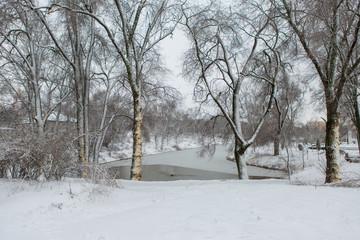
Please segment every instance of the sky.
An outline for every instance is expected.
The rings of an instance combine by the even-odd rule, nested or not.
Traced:
[[[166,67],[170,70],[169,77],[167,83],[169,85],[176,88],[181,93],[184,98],[184,102],[183,103],[185,108],[191,108],[197,105],[192,99],[192,94],[194,86],[194,83],[188,80],[186,80],[182,77],[183,57],[186,51],[190,47],[190,43],[185,34],[180,30],[176,30],[172,36],[165,39],[160,43],[161,53],[164,58],[164,63]]]

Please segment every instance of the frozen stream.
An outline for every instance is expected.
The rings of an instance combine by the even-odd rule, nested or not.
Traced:
[[[199,149],[193,149],[174,152],[170,152],[146,156],[143,157],[143,175],[142,179],[145,181],[162,181],[185,180],[201,180],[224,179],[237,179],[236,163],[226,160],[228,153],[224,147],[218,147],[213,157],[205,157],[203,158],[199,156]],[[122,160],[105,163],[105,166],[109,167],[111,174],[117,178],[125,179],[129,179],[130,175],[130,160]],[[283,178],[287,175],[284,171],[272,170],[258,167],[248,166],[248,171],[250,179]]]

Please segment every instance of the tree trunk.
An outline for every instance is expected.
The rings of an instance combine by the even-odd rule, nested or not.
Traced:
[[[134,112],[133,133],[133,154],[132,158],[131,175],[131,179],[140,181],[142,176],[141,162],[142,152],[142,119],[143,121],[142,103],[141,94],[135,92],[133,96],[134,100]]]
[[[37,129],[37,133],[41,136],[43,136],[45,132],[45,125],[42,114],[42,110],[40,92],[40,88],[37,79],[32,80],[34,81],[33,86],[34,84],[34,89],[35,107],[35,116]]]
[[[85,156],[88,161],[90,160],[89,153],[90,155],[90,144],[89,131],[90,133],[89,124],[89,95],[88,80],[86,76],[85,78],[85,80],[84,85],[85,83],[84,92],[83,107],[84,109],[82,113],[83,113],[84,123],[84,129],[85,147]]]
[[[329,113],[329,110],[326,125],[326,136],[325,140],[326,154],[326,159],[327,163],[326,168],[326,183],[339,182],[341,181],[340,174],[340,167],[339,160],[340,162],[339,135],[339,114],[335,112],[336,113]]]
[[[247,180],[248,178],[248,176],[246,162],[244,155],[246,150],[246,148],[244,148],[242,143],[236,138],[235,140],[235,144],[234,153],[236,163],[238,172],[238,178],[241,180]]]
[[[358,98],[358,92],[356,88],[353,94],[353,103],[354,113],[353,122],[356,128],[357,132],[357,140],[359,155],[360,157],[360,112]],[[351,132],[350,133],[351,135]]]
[[[79,148],[79,155],[80,161],[82,165],[82,177],[88,178],[88,171],[87,167],[89,160],[89,121],[88,117],[89,89],[89,83],[90,71],[89,73],[92,52],[92,48],[88,51],[88,55],[86,61],[86,67],[84,67],[84,59],[83,50],[81,46],[81,32],[79,28],[79,18],[75,17],[71,19],[71,22],[74,33],[73,47],[74,61],[74,81],[76,88],[76,95],[78,126]]]
[[[105,127],[105,120],[107,116],[108,108],[108,103],[110,92],[109,86],[107,84],[107,89],[104,98],[103,108],[103,112],[101,120],[99,127],[99,132],[95,138],[95,142],[94,147],[93,156],[92,158],[94,163],[97,164],[99,163],[99,156],[102,145],[108,128],[110,123],[112,122],[113,116],[109,122],[107,127]]]
[[[102,132],[96,139],[96,141],[94,145],[93,160],[92,160],[94,164],[98,164],[99,163],[99,159],[101,148],[103,144],[105,136],[106,135]]]
[[[98,137],[96,138],[96,142],[94,148],[95,146],[94,153],[93,162],[96,164],[100,163],[99,162],[99,157],[101,149],[103,145],[106,134],[110,126],[110,125],[113,121],[115,117],[116,116],[112,116],[108,123],[106,127],[102,126],[102,128],[100,128],[100,133]]]
[[[62,104],[59,104],[58,112],[57,112],[56,116],[55,125],[53,130],[55,134],[58,132],[59,125],[59,121],[62,110]]]
[[[77,106],[77,122],[78,142],[78,153],[79,163],[83,165],[81,174],[83,178],[88,178],[88,174],[87,171],[86,166],[88,162],[86,151],[87,149],[86,144],[87,146],[86,137],[84,123],[84,116],[83,112],[84,112],[83,106]]]
[[[34,43],[31,38],[29,38],[30,44],[29,42],[30,47],[31,59],[31,83],[34,96],[35,108],[35,117],[36,121],[37,133],[41,136],[43,136],[45,132],[45,125],[42,114],[41,92],[40,89],[39,78],[38,74],[40,66],[39,67],[35,52],[35,48]]]
[[[357,126],[357,142],[359,154],[360,157],[360,126]]]
[[[280,142],[280,135],[281,134],[277,133],[274,139],[274,156],[279,156]]]

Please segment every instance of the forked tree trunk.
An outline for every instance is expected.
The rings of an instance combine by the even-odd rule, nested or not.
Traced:
[[[134,93],[133,100],[134,98],[134,112],[133,133],[133,154],[132,158],[131,175],[131,179],[140,181],[142,177],[141,161],[142,153],[142,119],[143,121],[142,103],[141,94],[137,93]]]
[[[89,159],[89,110],[88,112],[89,104],[89,83],[91,62],[93,51],[94,35],[93,37],[94,27],[92,23],[90,31],[92,33],[90,47],[87,53],[86,60],[84,59],[83,50],[81,44],[81,33],[80,29],[81,26],[77,17],[71,19],[71,24],[74,31],[74,51],[74,80],[76,87],[76,94],[78,125],[79,149],[79,155],[80,161],[82,165],[82,177],[87,178],[89,177],[88,167]],[[84,60],[86,65],[84,67]]]
[[[326,125],[326,136],[325,141],[326,147],[326,159],[327,163],[326,168],[326,183],[337,182],[341,182],[340,173],[340,165],[339,160],[340,162],[339,135],[339,113],[328,114]]]
[[[241,180],[246,180],[248,179],[248,175],[245,157],[244,155],[246,151],[246,148],[243,147],[241,142],[236,138],[235,137],[235,142],[234,155],[237,167],[238,174],[238,178]]]

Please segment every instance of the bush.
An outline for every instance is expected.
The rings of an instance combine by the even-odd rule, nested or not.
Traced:
[[[54,134],[50,134],[43,137],[37,137],[34,135],[18,133],[14,136],[13,140],[3,141],[0,147],[0,177],[28,179],[37,179],[44,178],[48,180],[52,179],[59,180],[66,174],[76,174],[80,171],[77,163],[76,152],[72,145],[73,145],[73,138],[68,134],[62,133]]]

